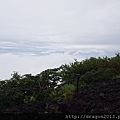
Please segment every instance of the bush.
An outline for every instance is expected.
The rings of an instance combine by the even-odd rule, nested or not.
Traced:
[[[51,92],[50,96],[59,102],[60,101],[66,101],[71,99],[73,95],[73,91],[75,90],[75,86],[71,84],[64,84],[66,85],[61,85],[60,87],[55,89],[55,90]]]

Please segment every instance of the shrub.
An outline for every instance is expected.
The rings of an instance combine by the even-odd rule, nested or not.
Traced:
[[[73,91],[75,90],[75,86],[71,84],[64,84],[66,85],[61,85],[60,87],[55,89],[55,90],[51,92],[50,96],[59,102],[60,101],[66,101],[71,99],[73,95]]]

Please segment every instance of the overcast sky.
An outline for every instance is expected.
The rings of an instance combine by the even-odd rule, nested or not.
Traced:
[[[43,70],[50,68],[59,67],[61,64],[73,62],[75,58],[80,61],[87,58],[91,57],[106,56],[114,56],[116,52],[120,52],[120,0],[0,0],[0,67],[1,65],[0,74],[0,79],[8,79],[13,72],[13,71],[17,71],[21,74],[31,73],[34,74],[40,73]]]

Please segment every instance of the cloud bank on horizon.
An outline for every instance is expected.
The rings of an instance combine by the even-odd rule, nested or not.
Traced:
[[[14,0],[8,1],[10,0],[0,1],[0,65],[2,69],[0,71],[0,79],[5,79],[9,78],[13,71],[17,71],[22,74],[27,73],[31,73],[35,74],[41,71],[49,68],[58,67],[62,64],[71,62],[75,59],[81,60],[87,58],[91,56],[97,57],[98,56],[112,56],[116,53],[120,51],[120,5],[120,0],[58,0]]]

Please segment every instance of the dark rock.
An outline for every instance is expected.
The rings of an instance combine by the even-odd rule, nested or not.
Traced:
[[[93,84],[90,86],[79,88],[80,89],[78,90],[82,92],[79,92],[77,97],[73,97],[69,106],[67,106],[67,108],[68,112],[73,113],[97,113],[95,114],[102,113],[116,113],[120,114],[120,103],[118,102],[120,99],[120,79],[114,79],[112,80],[105,80],[97,82],[94,84]]]
[[[101,96],[99,97],[104,97],[106,95],[103,93],[98,94]]]
[[[73,98],[69,101],[65,102],[62,102],[59,104],[53,102],[47,103],[44,101],[42,101],[34,103],[25,104],[18,106],[16,106],[10,109],[10,108],[3,111],[0,111],[0,113],[9,113],[20,114],[31,113],[29,114],[36,113],[40,114],[47,113],[76,113],[80,114],[85,113],[89,113],[93,114],[94,113],[98,114],[102,113],[115,113],[120,114],[120,79],[115,79],[111,80],[105,80],[99,81],[89,86],[87,86],[79,88],[79,92],[74,94]]]

